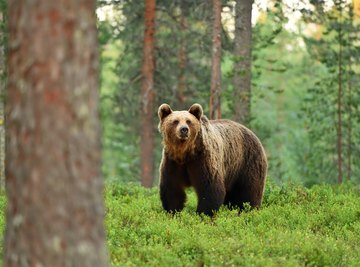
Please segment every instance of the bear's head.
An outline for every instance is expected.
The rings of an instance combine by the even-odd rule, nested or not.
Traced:
[[[192,105],[189,110],[177,111],[173,111],[168,104],[163,104],[159,107],[158,114],[160,121],[159,126],[159,130],[163,137],[163,142],[166,150],[174,160],[183,160],[188,152],[194,152],[196,142],[195,142],[201,129],[201,118],[203,114],[203,110],[200,104],[195,104]]]

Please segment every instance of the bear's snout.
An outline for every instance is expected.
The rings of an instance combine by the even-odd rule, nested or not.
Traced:
[[[183,135],[187,135],[189,130],[187,126],[182,126],[180,129],[180,133]]]
[[[189,130],[188,126],[180,126],[179,131],[179,137],[184,140],[188,138]]]

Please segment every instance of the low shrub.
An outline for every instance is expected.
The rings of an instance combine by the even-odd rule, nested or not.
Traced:
[[[360,193],[359,186],[346,184],[338,186],[326,185],[315,186],[309,189],[295,184],[279,186],[268,182],[266,187],[263,205],[259,210],[251,210],[238,214],[237,210],[230,210],[223,207],[213,219],[196,214],[196,194],[190,190],[186,207],[181,213],[170,215],[162,210],[157,188],[146,189],[134,184],[107,184],[105,192],[107,212],[106,218],[107,240],[113,266],[282,266],[359,266],[360,260]]]

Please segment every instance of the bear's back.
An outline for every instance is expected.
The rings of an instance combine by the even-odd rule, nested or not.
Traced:
[[[248,163],[254,160],[258,161],[259,160],[265,162],[266,166],[266,156],[262,144],[255,134],[248,128],[236,122],[225,119],[221,119],[217,120],[208,120],[209,126],[216,137],[214,141],[220,141],[222,144],[222,151],[217,151],[223,154],[224,169],[226,170],[226,179],[231,180],[239,174],[245,167],[246,169]],[[261,158],[252,158],[255,156],[259,157]]]

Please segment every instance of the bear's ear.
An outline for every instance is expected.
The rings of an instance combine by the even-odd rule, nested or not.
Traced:
[[[159,119],[162,121],[165,117],[166,117],[173,112],[168,104],[163,104],[159,107],[158,112]]]
[[[188,111],[190,113],[195,116],[199,121],[200,119],[201,118],[203,114],[203,110],[200,104],[195,103],[195,104],[192,105]]]

